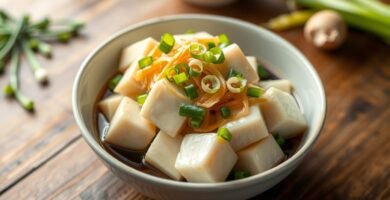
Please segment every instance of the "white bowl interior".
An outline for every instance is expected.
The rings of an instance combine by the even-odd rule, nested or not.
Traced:
[[[300,148],[296,157],[302,158],[305,153],[314,142],[318,135],[323,123],[325,114],[325,97],[322,85],[316,73],[310,64],[295,48],[274,34],[258,27],[238,20],[213,16],[197,15],[185,15],[183,16],[165,17],[149,21],[132,27],[115,35],[100,46],[86,59],[76,79],[74,89],[73,100],[75,116],[84,135],[91,146],[100,154],[102,150],[92,141],[88,141],[92,136],[97,140],[99,138],[91,134],[95,131],[93,111],[96,98],[106,81],[117,71],[118,61],[121,49],[135,42],[150,36],[158,40],[163,33],[168,32],[175,34],[183,33],[190,28],[197,31],[206,31],[212,34],[216,34],[226,33],[232,42],[236,43],[242,48],[246,55],[251,55],[255,56],[264,62],[278,76],[285,79],[289,79],[294,85],[294,95],[298,99],[300,106],[309,125]],[[288,165],[287,161],[281,165]],[[295,159],[294,156],[289,159]]]

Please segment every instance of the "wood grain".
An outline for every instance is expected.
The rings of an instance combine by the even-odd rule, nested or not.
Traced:
[[[88,25],[83,36],[68,44],[56,44],[53,60],[40,59],[42,63],[49,71],[51,79],[49,87],[43,88],[35,83],[27,66],[23,65],[22,73],[23,77],[22,90],[37,101],[37,112],[31,115],[20,108],[14,101],[3,98],[0,102],[0,119],[1,125],[0,138],[0,199],[147,199],[110,173],[97,158],[83,140],[73,119],[70,102],[72,82],[81,62],[92,49],[111,34],[129,25],[150,18],[164,15],[182,13],[208,13],[234,17],[259,24],[287,10],[281,1],[267,0],[242,0],[236,4],[222,8],[205,8],[187,5],[180,0],[131,0],[127,1],[113,0],[100,1],[96,0],[12,0],[0,2],[0,6],[9,10],[14,14],[29,12],[36,18],[48,15],[58,18],[71,17],[78,18],[86,21]],[[328,107],[327,120],[321,135],[314,148],[303,161],[302,165],[287,178],[275,187],[254,199],[390,199],[390,125],[390,48],[374,37],[352,29],[345,46],[333,52],[324,52],[316,49],[304,40],[300,28],[283,33],[278,33],[302,51],[315,67],[324,83],[327,96]],[[0,88],[8,81],[6,76],[0,76]]]

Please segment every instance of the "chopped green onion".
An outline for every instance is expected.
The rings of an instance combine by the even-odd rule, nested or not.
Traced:
[[[217,76],[213,75],[206,75],[206,76],[202,78],[201,83],[202,90],[207,93],[215,93],[220,89],[221,85],[220,81],[218,80]]]
[[[260,97],[263,93],[264,92],[263,89],[255,85],[252,85],[252,84],[248,87],[247,92],[247,96],[252,97],[256,97],[256,98]]]
[[[224,54],[221,48],[217,47],[213,47],[215,48],[212,48],[209,50],[212,54],[213,52],[214,58],[215,56],[215,61],[211,63],[216,64],[220,64],[224,63],[225,59]]]
[[[152,65],[153,61],[153,57],[152,56],[148,56],[143,58],[138,61],[139,67],[141,69],[142,69],[148,66]]]
[[[265,79],[269,77],[269,75],[267,71],[264,67],[263,65],[259,64],[257,66],[258,77],[259,75],[260,79]]]
[[[178,74],[182,72],[187,73],[188,73],[189,69],[189,66],[187,64],[183,63],[180,63],[176,65],[174,69],[175,69],[176,74]]]
[[[191,59],[188,64],[190,69],[189,70],[189,75],[193,77],[199,77],[203,71],[203,64],[200,60],[196,59]]]
[[[205,46],[199,43],[194,43],[192,44],[191,44],[189,48],[190,54],[193,58],[199,59],[203,58],[203,56],[207,50]]]
[[[200,127],[203,121],[203,118],[191,118],[190,122],[191,126],[191,127],[198,128]]]
[[[231,68],[228,73],[227,78],[228,79],[232,77],[244,78],[243,77],[243,75],[239,72],[235,70],[232,68]]]
[[[235,171],[234,174],[234,179],[236,180],[245,178],[250,176],[250,173],[246,171]]]
[[[203,118],[205,116],[206,110],[203,108],[195,105],[187,104],[184,103],[180,105],[179,111],[179,115],[182,116],[194,118],[199,119],[199,118]]]
[[[187,96],[192,100],[198,97],[198,94],[196,89],[194,85],[192,84],[190,84],[186,86],[185,85],[184,89]]]
[[[214,63],[216,59],[213,53],[209,51],[207,51],[204,55],[204,60],[208,63]]]
[[[226,83],[228,90],[232,93],[240,93],[244,90],[245,86],[246,88],[247,80],[242,78],[236,77],[232,77],[228,79]]]
[[[217,132],[217,135],[224,139],[225,140],[230,142],[232,138],[232,135],[228,129],[229,128],[224,127],[220,127]]]
[[[176,74],[176,72],[174,68],[173,67],[169,67],[171,68],[168,68],[165,74],[166,78],[171,82],[175,81],[174,80],[173,78]]]
[[[176,84],[180,84],[188,80],[188,77],[186,73],[185,72],[181,72],[181,73],[174,75],[173,78]]]
[[[137,95],[136,101],[137,99],[137,103],[141,106],[143,105],[148,95],[149,94],[142,94],[138,96]]]
[[[215,43],[213,42],[209,42],[207,43],[208,45],[208,49],[210,49],[216,47]]]
[[[122,76],[123,75],[119,74],[117,75],[113,78],[111,79],[108,86],[111,91],[114,91],[115,88],[122,78]]]
[[[171,51],[175,44],[175,40],[172,34],[166,33],[164,33],[161,38],[160,45],[159,43],[159,48],[163,53],[167,54]]]
[[[275,134],[274,136],[275,140],[281,148],[285,145],[285,139],[281,136],[279,134]]]
[[[219,47],[222,48],[226,47],[226,46],[230,45],[230,41],[227,35],[225,34],[221,34],[218,36],[219,42]]]
[[[230,109],[226,106],[220,108],[221,116],[224,118],[229,118],[231,114],[231,113]]]

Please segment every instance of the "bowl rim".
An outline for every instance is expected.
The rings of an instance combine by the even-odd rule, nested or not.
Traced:
[[[260,181],[269,179],[274,175],[287,170],[292,167],[304,157],[314,144],[318,137],[324,125],[326,114],[326,100],[324,88],[320,78],[314,68],[302,53],[291,44],[284,39],[268,30],[245,21],[229,17],[205,14],[179,14],[177,15],[169,15],[145,20],[129,26],[117,32],[101,43],[88,55],[82,63],[80,68],[75,78],[72,90],[72,106],[75,120],[79,127],[84,138],[88,144],[100,157],[121,170],[125,171],[139,179],[142,179],[150,183],[175,187],[186,189],[194,189],[203,190],[207,189],[220,190],[228,188],[244,187]],[[77,101],[78,97],[80,81],[83,76],[90,61],[95,57],[97,53],[114,40],[131,31],[167,21],[179,21],[182,20],[211,20],[218,23],[219,22],[234,24],[246,29],[254,29],[276,41],[284,46],[302,61],[313,78],[316,85],[320,90],[320,117],[315,121],[311,133],[301,148],[291,157],[282,163],[262,173],[242,179],[224,182],[212,183],[200,183],[182,182],[158,177],[142,172],[123,163],[104,150],[98,143],[87,128],[83,121],[79,105]]]

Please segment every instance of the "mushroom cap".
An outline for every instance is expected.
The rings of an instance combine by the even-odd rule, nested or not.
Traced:
[[[337,12],[329,10],[326,10],[315,13],[306,23],[304,29],[304,35],[307,41],[310,41],[314,45],[319,48],[327,50],[334,49],[340,46],[344,42],[347,35],[347,27],[345,22],[341,16]]]

